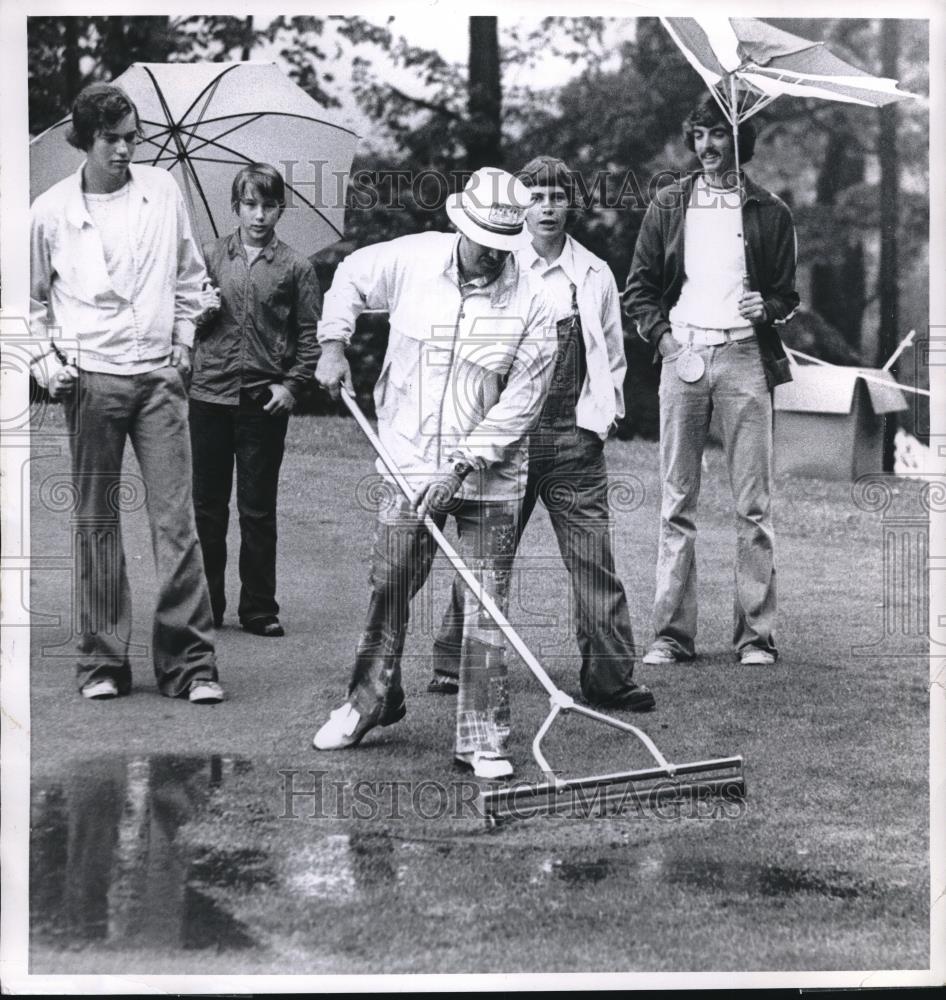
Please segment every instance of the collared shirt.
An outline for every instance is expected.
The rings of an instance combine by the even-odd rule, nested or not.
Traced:
[[[516,253],[522,267],[541,275],[555,300],[559,320],[570,315],[573,301],[577,303],[584,347],[586,375],[581,386],[575,411],[576,422],[579,427],[592,431],[604,439],[624,413],[624,380],[627,368],[617,286],[613,275],[607,264],[567,234],[563,251],[557,260],[548,265],[537,253],[531,243]]]
[[[389,341],[375,393],[380,438],[406,476],[423,477],[448,466],[457,457],[475,466],[464,483],[461,495],[468,499],[511,499],[522,495],[525,479],[525,437],[539,415],[548,384],[557,343],[554,308],[539,278],[520,268],[511,254],[497,278],[486,284],[469,283],[468,295],[461,294],[457,261],[458,236],[445,233],[422,233],[362,248],[341,262],[327,296],[318,335],[320,343],[350,340],[358,314],[367,309],[388,311],[390,320]]]
[[[126,374],[152,369],[168,361],[172,344],[193,345],[194,320],[201,310],[200,291],[206,276],[178,185],[165,170],[135,164],[130,167],[129,204],[130,245],[134,255],[134,289],[129,299],[114,287],[106,264],[101,237],[86,207],[82,189],[82,167],[37,198],[32,207],[31,236],[31,330],[38,339],[37,354],[46,348],[51,335],[82,370]]]
[[[311,263],[275,235],[250,262],[238,231],[204,245],[204,256],[211,281],[220,290],[221,308],[209,322],[198,325],[190,395],[205,402],[238,405],[241,391],[276,382],[282,384],[298,399],[307,384],[312,384],[318,353],[316,330],[321,313],[322,296],[316,275]]]
[[[562,252],[557,259],[550,263],[543,257],[539,255],[532,244],[518,252],[519,259],[522,265],[529,268],[543,278],[546,288],[556,305],[556,313],[559,320],[569,317],[572,311],[573,289],[578,285],[572,243],[566,239]]]

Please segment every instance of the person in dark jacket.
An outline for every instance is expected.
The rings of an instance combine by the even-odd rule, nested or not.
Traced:
[[[307,385],[313,385],[318,351],[316,332],[323,301],[316,275],[308,260],[277,238],[274,230],[286,203],[283,177],[270,165],[256,162],[239,170],[232,184],[232,206],[240,221],[236,232],[205,244],[204,255],[212,287],[204,291],[205,312],[199,324],[190,395],[190,426],[194,463],[194,504],[216,627],[222,624],[226,602],[225,592],[226,540],[235,461],[241,536],[239,620],[244,629],[260,636],[277,637],[284,635],[276,599],[277,487],[289,417]]]
[[[624,308],[662,362],[660,386],[660,441],[662,496],[654,619],[656,638],[642,662],[651,665],[694,659],[697,627],[696,525],[702,458],[713,410],[718,414],[736,512],[737,542],[733,646],[743,665],[762,665],[775,663],[776,576],[771,505],[772,433],[772,393],[775,385],[791,380],[789,364],[776,327],[790,317],[799,302],[795,289],[796,242],[791,212],[782,201],[744,176],[738,184],[733,130],[711,97],[693,110],[684,123],[685,142],[700,160],[702,170],[660,190],[645,215],[623,297]],[[739,160],[743,165],[752,158],[755,130],[748,121],[738,128]]]

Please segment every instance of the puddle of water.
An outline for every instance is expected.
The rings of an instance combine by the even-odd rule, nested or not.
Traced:
[[[578,861],[571,861],[555,859],[546,859],[542,867],[545,872],[554,876],[571,885],[592,885],[602,881],[612,875],[612,865],[606,860]]]
[[[471,911],[492,912],[506,894],[560,911],[572,899],[580,913],[592,903],[619,915],[627,900],[646,895],[655,899],[676,886],[727,905],[734,897],[764,908],[782,907],[781,900],[815,898],[850,902],[898,891],[836,868],[768,864],[739,856],[704,858],[686,852],[684,844],[541,847],[531,841],[505,841],[499,835],[410,836],[410,827],[352,823],[343,831],[294,820],[270,825],[264,790],[273,772],[242,758],[151,756],[75,761],[65,773],[34,787],[31,807],[30,914],[33,943],[61,952],[84,947],[104,956],[111,949],[236,952],[263,948],[263,943],[313,929],[315,942],[331,939],[340,962],[363,953],[366,941],[401,933],[414,912],[437,915],[445,941],[465,926]]]
[[[286,881],[290,891],[303,896],[319,898],[334,902],[344,902],[396,888],[399,882],[416,863],[411,863],[408,857],[402,856],[400,866],[396,862],[396,842],[384,832],[354,832],[350,834],[332,834],[302,845],[292,851],[286,868],[291,872]]]
[[[745,862],[673,858],[647,857],[630,861],[623,859],[560,857],[552,856],[541,859],[540,868],[544,876],[560,880],[573,887],[590,887],[605,881],[639,884],[645,883],[684,884],[704,891],[742,893],[768,897],[785,897],[803,894],[835,899],[849,900],[878,895],[881,891],[875,882],[859,880],[851,873],[837,868],[818,870]]]
[[[822,869],[773,865],[746,861],[721,862],[715,859],[700,859],[669,857],[649,866],[647,877],[670,884],[683,884],[706,891],[756,895],[764,897],[788,897],[805,894],[827,898],[849,900],[880,894],[881,890],[873,881],[859,880],[855,874],[838,868]]]
[[[243,763],[217,756],[189,757],[163,755],[137,758],[99,758],[75,763],[62,778],[32,789],[30,849],[30,924],[34,940],[67,949],[91,944],[229,950],[254,947],[253,934],[214,897],[214,890],[222,886],[249,886],[273,881],[263,851],[196,850],[183,843],[178,831],[204,812],[213,795]]]

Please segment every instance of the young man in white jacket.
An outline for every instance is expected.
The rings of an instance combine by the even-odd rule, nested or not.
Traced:
[[[344,351],[361,311],[378,308],[389,312],[390,335],[375,393],[380,438],[407,480],[418,485],[413,499],[401,497],[393,482],[380,498],[371,567],[369,607],[345,701],[313,737],[317,750],[337,750],[356,745],[370,729],[399,721],[406,713],[399,668],[412,598],[427,580],[436,548],[422,518],[427,512],[442,527],[449,512],[457,522],[459,553],[500,608],[505,608],[517,535],[516,522],[525,486],[526,440],[545,399],[556,348],[554,310],[541,280],[519,266],[512,251],[529,239],[523,221],[530,195],[522,183],[504,171],[482,168],[446,208],[459,234],[427,232],[361,248],[343,261],[326,296],[318,336],[323,351],[315,374],[320,384],[337,396],[340,384],[351,388],[351,373]],[[503,635],[468,590],[463,595],[455,758],[481,778],[501,778],[513,773],[507,753],[509,710]]]
[[[52,347],[30,369],[52,398],[63,402],[69,432],[74,496],[76,621],[78,634],[77,686],[86,699],[109,700],[131,691],[131,598],[122,540],[121,511],[147,503],[159,589],[152,634],[153,668],[161,695],[214,704],[224,697],[217,675],[211,607],[193,511],[191,456],[184,375],[190,369],[190,353],[206,272],[190,228],[181,191],[166,170],[131,162],[141,133],[137,109],[122,89],[110,84],[97,83],[82,89],[74,104],[68,141],[87,155],[78,171],[49,188],[33,203],[31,225],[31,324],[39,345]],[[140,480],[122,472],[126,439],[138,458]]]
[[[519,524],[520,537],[539,499],[547,509],[571,583],[575,610],[575,630],[581,656],[580,685],[585,700],[598,707],[646,712],[656,705],[651,690],[632,681],[635,651],[625,591],[615,569],[611,546],[607,472],[602,448],[610,430],[624,413],[623,384],[626,368],[619,300],[615,280],[608,266],[565,232],[573,191],[572,173],[562,160],[541,155],[529,161],[517,175],[531,191],[531,205],[525,216],[532,242],[516,253],[521,269],[540,277],[555,303],[559,344],[552,384],[539,421],[529,438],[528,479]],[[439,693],[455,693],[459,647],[462,585],[454,582],[451,604],[435,644],[434,676],[427,690]]]

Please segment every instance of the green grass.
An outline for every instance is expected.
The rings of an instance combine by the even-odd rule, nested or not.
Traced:
[[[33,777],[36,787],[54,787],[69,762],[94,755],[215,754],[248,760],[178,832],[180,849],[195,857],[218,850],[224,863],[250,847],[264,855],[267,877],[255,885],[208,884],[202,888],[257,938],[257,949],[217,956],[149,947],[62,951],[37,942],[32,971],[243,972],[401,972],[918,969],[928,967],[928,666],[920,656],[869,656],[852,651],[882,638],[884,607],[883,517],[853,503],[850,484],[781,479],[776,494],[780,663],[774,668],[741,668],[730,653],[734,536],[722,455],[709,452],[699,515],[700,628],[697,663],[638,670],[657,697],[657,711],[638,720],[672,761],[742,753],[749,787],[744,809],[732,818],[631,816],[589,820],[539,817],[488,833],[471,816],[328,818],[285,818],[281,769],[324,769],[334,781],[438,781],[456,790],[451,761],[454,699],[426,695],[431,632],[439,620],[451,574],[442,558],[418,599],[403,664],[409,712],[402,724],[371,734],[359,749],[328,755],[311,751],[311,735],[344,692],[365,610],[372,515],[357,502],[373,469],[371,452],[352,421],[324,418],[292,420],[281,485],[279,591],[288,636],[280,641],[258,640],[229,625],[219,635],[220,672],[230,700],[205,709],[157,698],[146,656],[135,660],[133,696],[107,705],[84,704],[73,690],[71,652],[42,655],[38,647],[67,641],[64,624],[35,629],[31,687]],[[546,516],[539,512],[528,529],[517,565],[522,585],[510,615],[558,684],[577,695],[578,659],[567,617],[568,587]],[[641,502],[615,514],[615,552],[640,646],[650,638],[659,484],[655,444],[610,442],[606,451],[612,477]],[[634,742],[613,730],[566,718],[548,738],[549,759],[573,775],[643,763]],[[529,741],[548,709],[543,693],[521,662],[511,662],[515,762],[521,778],[535,777]],[[135,640],[146,643],[154,588],[147,524],[138,513],[127,518],[126,542],[136,610]],[[68,552],[69,519],[33,503],[33,552]],[[67,614],[69,574],[51,569],[34,575],[33,612]],[[33,462],[33,496],[45,478],[66,468],[62,455]],[[917,484],[902,480],[895,503],[918,517]]]

